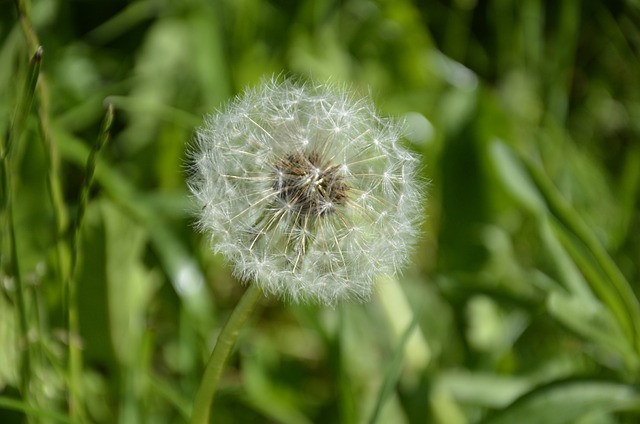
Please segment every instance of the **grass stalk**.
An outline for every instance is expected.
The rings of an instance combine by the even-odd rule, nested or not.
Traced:
[[[221,332],[208,362],[198,390],[194,402],[191,420],[191,424],[209,424],[209,419],[217,385],[219,379],[228,356],[238,337],[241,329],[262,294],[261,290],[254,284],[250,284],[224,326]]]
[[[30,4],[28,0],[16,0],[15,3],[18,14],[18,18],[24,35],[28,45],[30,51],[35,51],[40,45],[37,35],[35,31],[31,22]]]
[[[57,149],[53,139],[49,116],[49,97],[48,88],[44,75],[41,75],[35,88],[39,94],[38,122],[47,165],[47,186],[53,210],[56,229],[56,238],[61,242],[61,236],[64,232],[68,224],[68,215],[62,195],[62,190],[59,178]],[[42,52],[37,34],[32,25],[30,14],[30,4],[28,0],[16,0],[15,4],[21,28],[28,45],[30,51]],[[60,281],[64,281],[62,246],[59,241],[56,248],[56,257],[61,275]]]
[[[70,248],[71,257],[69,275],[65,285],[64,302],[68,340],[69,395],[69,410],[73,419],[84,419],[84,413],[80,399],[80,391],[82,368],[82,353],[81,349],[78,312],[77,305],[77,281],[75,275],[78,260],[81,231],[82,224],[89,198],[90,189],[93,182],[96,166],[97,155],[108,141],[114,114],[113,106],[109,104],[103,121],[99,136],[90,153],[86,163],[85,176],[81,190],[77,214],[73,227],[73,235]]]
[[[391,397],[401,375],[405,349],[414,331],[418,326],[418,315],[414,315],[413,319],[401,336],[394,350],[393,356],[386,371],[383,382],[378,393],[377,399],[371,416],[369,420],[369,424],[375,424],[379,422],[383,408]]]
[[[21,366],[21,390],[24,397],[28,399],[29,385],[31,374],[31,357],[28,333],[29,332],[25,297],[26,291],[20,270],[14,218],[13,213],[13,204],[15,189],[13,182],[13,177],[16,167],[12,160],[12,152],[19,141],[24,131],[27,117],[30,112],[34,96],[36,83],[39,75],[42,58],[42,49],[38,48],[29,63],[27,76],[24,87],[21,93],[13,120],[6,140],[0,147],[0,158],[2,179],[2,205],[6,221],[9,242],[11,274],[16,284],[16,298],[20,336],[20,346],[24,346],[26,350]]]
[[[65,266],[65,256],[64,235],[68,226],[68,212],[63,197],[63,193],[59,170],[59,158],[56,145],[53,139],[51,125],[49,119],[49,101],[48,88],[44,80],[42,75],[37,87],[39,96],[38,120],[41,142],[42,140],[47,170],[46,182],[49,199],[52,207],[54,222],[54,233],[56,242],[55,255],[58,277],[61,287],[63,286],[68,274],[68,270]]]

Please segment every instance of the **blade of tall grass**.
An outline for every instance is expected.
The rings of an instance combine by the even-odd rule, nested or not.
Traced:
[[[114,201],[148,228],[153,246],[168,274],[171,282],[176,292],[184,304],[191,318],[204,328],[208,328],[212,318],[213,306],[208,296],[203,296],[201,290],[205,278],[184,244],[176,235],[171,232],[153,203],[149,201],[128,181],[107,163],[103,162],[101,167],[96,172],[96,179],[102,187]],[[83,163],[88,154],[87,147],[80,141],[56,126],[54,134],[59,141],[60,152],[63,158],[79,165]]]
[[[590,346],[591,356],[607,367],[618,370],[623,378],[628,381],[635,379],[638,367],[638,359],[633,347],[623,333],[621,328],[613,313],[600,302],[594,299],[588,300],[559,291],[552,291],[546,300],[546,308],[550,315],[569,330],[587,341]]]
[[[611,239],[614,248],[621,246],[633,233],[632,228],[637,210],[635,206],[640,193],[640,146],[634,144],[624,159],[620,176],[617,186],[618,186],[617,196],[620,203],[620,213],[617,225]]]
[[[46,180],[48,196],[52,207],[54,222],[55,256],[57,277],[62,291],[68,274],[68,253],[66,244],[63,236],[68,226],[68,211],[63,196],[62,183],[60,179],[59,164],[59,160],[57,146],[53,138],[49,112],[50,102],[48,88],[42,75],[38,85],[39,92],[38,125],[46,163],[47,171]]]
[[[29,416],[40,419],[44,422],[56,422],[68,424],[76,424],[77,422],[70,419],[64,415],[40,409],[34,407],[25,402],[0,396],[0,407],[5,409],[19,411],[23,412]]]
[[[579,422],[582,417],[597,413],[601,414],[612,411],[633,410],[637,411],[640,406],[640,397],[634,387],[616,382],[591,380],[569,380],[556,382],[536,388],[523,396],[506,408],[482,420],[480,424],[536,424],[540,423],[555,424]]]
[[[128,5],[120,12],[89,32],[86,37],[99,44],[103,44],[108,42],[132,29],[158,14],[160,8],[162,7],[161,2],[154,0],[145,0],[132,3]]]
[[[527,67],[533,70],[539,70],[544,57],[543,53],[544,51],[544,12],[541,0],[529,0],[522,2],[520,9],[520,20],[521,36],[524,41],[523,46],[524,62]]]
[[[177,108],[153,102],[148,101],[144,99],[128,96],[109,96],[104,100],[121,110],[129,111],[142,112],[156,115],[160,118],[170,122],[174,122],[179,125],[183,126],[187,128],[192,128],[201,124],[201,119],[190,113],[184,111]]]
[[[42,58],[42,49],[38,48],[29,63],[27,76],[7,138],[0,148],[0,157],[2,180],[2,205],[8,231],[11,273],[16,285],[16,299],[19,318],[20,340],[20,345],[26,347],[26,353],[23,357],[21,368],[21,389],[24,397],[28,399],[29,384],[31,377],[31,356],[29,338],[29,332],[25,297],[26,293],[20,269],[13,211],[13,203],[16,196],[13,180],[14,174],[17,170],[17,166],[12,161],[12,152],[15,146],[19,142],[24,131],[26,120],[30,112],[34,96],[36,83],[39,75]]]
[[[536,163],[526,155],[500,142],[495,142],[493,152],[499,175],[505,185],[524,206],[541,220],[552,220],[554,232],[570,255],[586,276],[591,288],[613,312],[635,350],[640,353],[640,304],[630,285],[603,246],[575,210],[563,197]],[[518,185],[506,178],[517,176],[519,181]],[[580,288],[569,279],[569,287]],[[526,188],[525,195],[517,188]]]
[[[30,50],[34,52],[39,48],[40,44],[36,33],[31,22],[31,11],[30,2],[27,0],[15,0],[16,8],[18,12],[18,19]]]
[[[547,106],[550,116],[558,122],[565,122],[569,111],[569,100],[572,83],[574,64],[576,57],[576,51],[580,32],[579,30],[582,6],[580,0],[567,0],[559,4],[559,11],[557,15],[557,31],[552,37],[552,41],[547,43],[547,50],[545,54],[545,63],[548,74],[546,80],[548,84],[548,99]]]
[[[381,411],[393,392],[401,373],[405,347],[418,323],[418,315],[415,314],[412,321],[402,335],[394,350],[393,357],[385,374],[383,383],[379,392],[378,397],[373,412],[369,421],[370,424],[376,424],[380,418]]]
[[[357,423],[356,403],[354,385],[348,369],[348,365],[346,365],[346,343],[348,335],[347,330],[347,318],[345,308],[341,307],[338,312],[338,330],[335,338],[331,344],[330,352],[332,368],[336,370],[338,410],[339,421],[344,424],[353,424]]]
[[[53,139],[49,117],[49,96],[48,87],[43,74],[41,75],[33,89],[38,90],[39,97],[38,120],[40,134],[43,145],[47,167],[47,188],[54,215],[54,232],[56,240],[56,257],[58,277],[60,284],[64,285],[66,274],[64,259],[65,254],[62,235],[67,227],[68,216],[62,195],[62,185],[59,178],[58,161],[56,146]],[[29,0],[16,0],[15,4],[18,11],[19,23],[30,50],[42,53],[37,34],[32,24],[30,11],[31,7]]]
[[[66,313],[66,323],[68,338],[68,363],[70,378],[70,391],[69,407],[72,418],[81,420],[85,416],[81,399],[80,382],[82,371],[82,354],[79,339],[79,327],[77,301],[77,283],[75,275],[79,253],[79,246],[82,223],[88,202],[90,189],[93,182],[96,166],[97,155],[108,141],[114,114],[113,106],[109,104],[107,109],[97,141],[92,148],[86,163],[85,177],[81,190],[77,214],[73,226],[73,236],[71,242],[71,262],[69,276],[65,285],[64,302],[63,308]]]
[[[559,237],[554,230],[558,228],[557,222],[545,215],[540,221],[538,227],[538,231],[542,240],[542,247],[553,260],[556,270],[558,279],[572,295],[589,301],[594,299],[593,287],[585,279],[580,269],[559,239]]]
[[[162,398],[166,400],[169,405],[173,406],[180,415],[182,419],[186,422],[189,420],[191,406],[188,399],[184,397],[177,389],[167,382],[154,374],[149,370],[145,375],[147,385],[150,391],[157,394]]]
[[[408,326],[410,326],[415,317],[409,298],[396,278],[386,277],[380,277],[378,280],[378,288],[376,293],[377,299],[386,316],[389,325],[392,330],[394,342],[399,342]],[[417,328],[410,338],[405,347],[404,356],[405,366],[408,371],[417,375],[423,372],[430,362],[432,354],[430,347],[420,328]]]
[[[40,45],[35,51],[29,62],[28,73],[18,106],[16,110],[10,130],[7,149],[5,155],[9,156],[14,144],[19,142],[19,138],[23,133],[25,128],[26,120],[30,112],[35,95],[36,85],[40,74],[40,70],[43,56],[43,50]]]
[[[63,128],[70,133],[76,134],[81,133],[89,129],[102,118],[104,111],[105,99],[114,93],[125,92],[131,89],[133,82],[132,78],[127,80],[115,82],[104,87],[97,87],[89,93],[79,102],[62,111],[57,112],[55,122],[56,127]],[[110,102],[116,109],[121,110],[122,108],[114,102]]]
[[[614,301],[621,306],[612,308],[635,347],[636,351],[640,353],[640,303],[629,283],[601,243],[580,216],[562,196],[541,169],[533,161],[525,155],[518,155],[533,182],[545,199],[551,214],[557,219],[560,224],[576,237],[593,258],[611,285],[604,283],[597,290],[615,291],[605,300]]]

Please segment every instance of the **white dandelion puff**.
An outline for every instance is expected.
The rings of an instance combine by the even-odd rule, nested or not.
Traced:
[[[417,234],[424,193],[418,175],[418,160],[415,154],[402,147],[399,142],[404,130],[402,122],[379,117],[370,99],[355,97],[345,89],[332,85],[304,84],[289,80],[273,79],[240,95],[223,110],[206,118],[204,125],[198,130],[193,155],[194,167],[189,186],[201,207],[199,228],[211,234],[213,248],[234,265],[234,274],[244,281],[251,281],[268,294],[274,294],[296,302],[308,300],[333,305],[340,299],[368,300],[378,274],[393,275],[405,264]]]

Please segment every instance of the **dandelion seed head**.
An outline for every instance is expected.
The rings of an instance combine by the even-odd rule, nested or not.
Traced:
[[[204,125],[198,130],[193,154],[194,172],[188,183],[200,206],[199,229],[210,233],[213,248],[233,264],[236,277],[259,285],[264,291],[297,302],[309,300],[331,305],[342,299],[367,300],[372,292],[377,274],[395,274],[406,262],[417,234],[423,199],[422,185],[418,179],[418,158],[398,142],[405,129],[400,121],[379,117],[370,99],[355,97],[348,90],[334,85],[304,84],[289,80],[273,79],[240,95],[223,110],[206,117]]]

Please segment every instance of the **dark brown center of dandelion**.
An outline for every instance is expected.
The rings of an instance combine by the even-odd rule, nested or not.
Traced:
[[[348,187],[343,181],[343,177],[339,171],[339,167],[323,161],[319,153],[313,151],[309,153],[299,152],[288,154],[275,164],[274,181],[273,187],[284,206],[300,216],[309,216],[319,217],[335,212],[337,206],[346,204]]]

